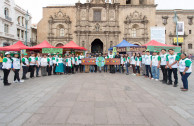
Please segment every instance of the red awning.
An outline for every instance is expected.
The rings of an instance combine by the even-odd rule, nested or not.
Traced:
[[[57,47],[60,48],[67,49],[71,49],[82,50],[88,50],[83,47],[78,46],[75,42],[71,41],[65,45],[61,47]]]
[[[38,45],[31,47],[30,48],[31,50],[35,50],[45,48],[56,48],[50,44],[50,43],[45,40],[46,41],[44,41]]]
[[[20,41],[19,41],[13,45],[4,47],[0,47],[0,50],[5,51],[19,51],[23,49],[30,49],[30,47],[26,46]]]
[[[170,45],[169,45],[158,42],[154,40],[153,40],[141,46],[147,46],[145,47],[150,46],[166,46],[170,47],[171,46],[171,47],[175,45]]]

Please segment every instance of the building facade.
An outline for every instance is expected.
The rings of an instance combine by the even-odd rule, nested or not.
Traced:
[[[174,44],[174,37],[176,37],[176,24],[173,22],[174,10],[156,10],[157,5],[156,5],[154,0],[105,0],[88,0],[84,3],[80,3],[79,1],[73,6],[50,6],[43,8],[43,17],[38,24],[37,28],[37,32],[38,44],[44,40],[48,40],[53,46],[61,46],[67,43],[72,40],[76,42],[79,45],[84,47],[88,49],[88,52],[96,53],[99,52],[107,52],[109,48],[120,43],[124,39],[128,41],[133,44],[142,45],[150,41],[150,28],[158,26],[159,27],[166,27],[166,44]],[[192,52],[192,27],[194,27],[193,23],[187,23],[192,21],[192,15],[194,15],[194,10],[177,10],[178,19],[185,22],[185,35],[179,36],[184,38],[184,42],[180,44],[183,48],[183,51],[187,51],[188,53],[194,53],[194,51]]]
[[[20,41],[24,42],[25,40],[26,28],[26,24],[25,17],[27,12],[23,9],[14,3],[14,0],[0,0],[0,46],[7,46],[12,45],[18,41],[20,40]],[[29,14],[29,20],[27,26],[27,45],[30,45],[31,31],[31,17]]]

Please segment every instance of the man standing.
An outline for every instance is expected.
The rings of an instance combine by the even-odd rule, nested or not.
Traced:
[[[110,73],[115,73],[115,70],[114,65],[110,65]],[[109,56],[108,54],[108,59],[113,59],[114,57],[114,56],[111,51]]]
[[[167,61],[166,61],[168,54],[166,53],[166,49],[162,49],[161,52],[163,54],[160,55],[161,59],[161,68],[163,75],[163,79],[162,81],[161,79],[162,83],[167,84],[167,75],[168,77],[167,73],[168,69],[167,65]]]
[[[3,80],[4,86],[8,86],[12,84],[10,83],[8,83],[8,77],[12,66],[12,62],[10,52],[6,52],[5,55],[7,57],[3,58],[3,65],[2,69],[3,69],[4,76]]]
[[[167,64],[169,68],[168,73],[168,77],[169,81],[168,85],[172,85],[172,73],[173,73],[175,81],[174,83],[174,87],[177,87],[178,85],[178,78],[177,71],[178,65],[177,64],[180,58],[179,56],[174,54],[174,50],[173,49],[169,49],[169,55],[167,57]]]
[[[72,66],[71,70],[72,74],[74,74],[75,64],[75,56],[76,55],[72,54],[71,59]]]
[[[51,54],[53,55],[52,59],[53,63],[53,74],[56,75],[55,68],[56,70],[56,61],[57,57],[56,59],[56,53],[53,53],[55,54]]]
[[[40,65],[41,60],[40,53],[38,53],[35,59],[36,61],[36,77],[39,77],[39,73]]]
[[[27,74],[29,68],[29,64],[28,55],[27,53],[24,53],[24,57],[22,58],[22,62],[23,74],[22,79],[26,80],[27,79],[29,78],[26,78],[26,74]]]
[[[81,55],[79,57],[80,69],[81,74],[83,71],[84,66],[81,64],[82,60],[82,59],[86,58],[82,55],[84,54],[82,52]]]
[[[66,60],[67,73],[70,74],[71,74],[71,66],[72,68],[71,64],[72,66],[71,62],[72,64],[71,60],[71,56],[70,54]]]
[[[52,72],[53,62],[51,54],[48,54],[49,58],[48,56],[48,67],[47,65],[48,76],[52,75]]]
[[[32,53],[30,57],[29,56],[30,67],[29,65],[30,74],[30,78],[33,78],[34,76],[35,66],[36,66],[35,53]]]
[[[121,59],[121,55],[120,57],[119,53],[118,51],[116,56],[115,54],[115,58],[122,60]],[[120,66],[122,65],[116,65],[115,72],[117,72],[117,67],[119,67],[119,71],[121,74],[121,70]]]
[[[152,75],[153,76],[152,79],[153,81],[155,79],[157,82],[159,79],[159,74],[160,76],[159,71],[161,59],[160,56],[158,56],[156,51],[153,52],[153,53],[151,65]]]
[[[152,55],[151,57],[150,53],[148,49],[146,52],[145,60],[146,72],[146,78],[150,78],[151,80],[152,76],[151,69],[151,65]],[[149,74],[150,72],[150,76]]]
[[[145,60],[145,55],[146,57],[145,52],[144,50],[142,53],[142,76],[146,76],[146,71]]]

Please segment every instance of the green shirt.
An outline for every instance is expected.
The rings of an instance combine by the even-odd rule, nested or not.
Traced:
[[[3,62],[6,63],[8,61],[7,58],[3,58]]]

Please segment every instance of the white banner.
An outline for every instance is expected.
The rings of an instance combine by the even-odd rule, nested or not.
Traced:
[[[151,27],[151,40],[154,40],[162,43],[165,44],[165,27]]]
[[[184,22],[177,22],[177,25],[178,35],[184,35]]]

